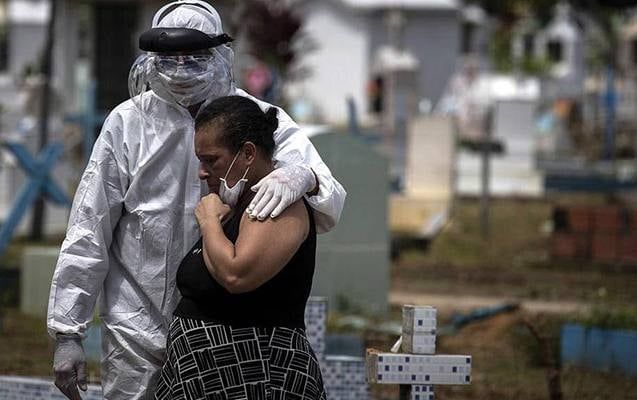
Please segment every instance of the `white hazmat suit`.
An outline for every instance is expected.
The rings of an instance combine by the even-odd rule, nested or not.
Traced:
[[[144,94],[144,113],[132,99],[117,106],[106,119],[74,198],[67,231],[52,281],[47,320],[49,334],[76,334],[82,337],[91,321],[98,298],[102,331],[102,384],[105,399],[142,399],[151,397],[155,380],[164,360],[167,330],[179,298],[175,280],[177,269],[183,257],[200,236],[193,210],[201,198],[202,188],[197,174],[199,164],[194,151],[194,120],[186,109],[150,91]],[[286,163],[301,163],[315,171],[319,186],[319,194],[306,198],[315,210],[318,231],[330,230],[339,219],[346,195],[306,136],[284,111],[279,110],[279,126],[275,134],[275,159]],[[221,21],[216,13],[211,17],[200,7],[182,7],[174,8],[162,21],[166,24],[200,30],[209,34],[221,33]],[[251,96],[232,85],[229,94]],[[253,98],[264,110],[271,105]]]

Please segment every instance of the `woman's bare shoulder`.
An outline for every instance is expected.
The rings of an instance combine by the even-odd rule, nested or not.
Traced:
[[[246,212],[242,217],[241,228],[251,226],[257,228],[264,228],[264,230],[275,229],[279,230],[282,229],[295,228],[300,229],[305,232],[304,236],[307,236],[309,229],[309,219],[308,212],[304,203],[303,200],[298,200],[287,207],[280,215],[275,218],[267,218],[262,221],[250,218]]]

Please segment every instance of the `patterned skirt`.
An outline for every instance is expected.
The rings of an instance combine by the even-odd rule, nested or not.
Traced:
[[[236,328],[226,325],[185,318],[175,317],[171,325],[167,345],[167,359],[162,369],[155,395],[156,400],[233,399],[316,399],[325,400],[326,396],[318,361],[311,348],[303,329],[281,328]]]

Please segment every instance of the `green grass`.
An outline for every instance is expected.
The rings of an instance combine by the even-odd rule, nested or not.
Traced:
[[[593,205],[602,203],[604,199],[597,196],[561,196],[545,200],[511,199],[492,199],[490,205],[489,236],[483,237],[480,222],[480,204],[478,199],[463,198],[456,200],[449,224],[432,242],[426,252],[419,248],[406,249],[401,255],[401,260],[409,262],[423,262],[431,264],[448,264],[460,267],[477,268],[487,267],[491,268],[522,269],[530,267],[545,267],[571,269],[578,269],[582,267],[582,262],[568,262],[551,260],[548,249],[553,208],[557,205],[572,204],[589,204]]]
[[[470,200],[459,200],[456,205],[451,222],[445,231],[434,240],[425,259],[433,263],[440,263],[471,267],[503,267],[512,268],[534,264],[545,261],[547,256],[546,249],[547,236],[541,232],[551,214],[551,204],[544,202],[520,201],[492,201],[489,235],[486,239],[481,234],[479,202]]]
[[[30,376],[52,378],[53,374],[52,367],[53,363],[54,343],[47,333],[45,317],[40,318],[24,314],[14,309],[3,310],[1,317],[0,334],[0,375],[7,375]],[[93,361],[88,363],[89,382],[99,382],[99,365]]]
[[[573,322],[578,322],[586,326],[610,329],[620,329],[637,330],[637,309],[635,309],[634,305],[626,305],[622,307],[611,306],[607,304],[598,304],[587,314],[574,320]]]
[[[7,310],[2,317],[1,333],[3,338],[0,342],[0,375],[17,375],[50,376],[52,372],[52,363],[53,345],[46,332],[45,318],[37,318],[21,314],[14,310]]]
[[[479,220],[479,200],[461,199],[456,202],[449,225],[433,240],[428,249],[412,248],[401,253],[401,258],[392,264],[392,282],[394,289],[442,294],[462,292],[474,295],[512,297],[539,300],[563,300],[593,303],[602,302],[617,306],[637,302],[637,266],[628,266],[601,264],[587,261],[573,261],[555,260],[550,257],[550,226],[553,207],[558,204],[588,202],[594,204],[601,202],[600,198],[581,198],[562,197],[546,201],[518,200],[493,200],[491,207],[490,234],[488,238],[482,238]]]

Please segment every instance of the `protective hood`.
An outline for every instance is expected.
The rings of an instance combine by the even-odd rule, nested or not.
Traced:
[[[136,106],[144,112],[146,92],[151,91],[167,102],[186,107],[233,93],[235,88],[232,70],[234,54],[228,44],[232,39],[223,33],[220,17],[213,7],[203,1],[189,0],[170,3],[160,9],[154,16],[151,29],[143,33],[140,39],[140,49],[148,51],[139,56],[131,68],[129,75],[129,93]]]
[[[152,28],[187,28],[197,30],[205,34],[214,36],[222,34],[223,30],[220,16],[212,6],[204,1],[194,0],[183,0],[170,3],[158,10],[154,16],[152,23]]]

